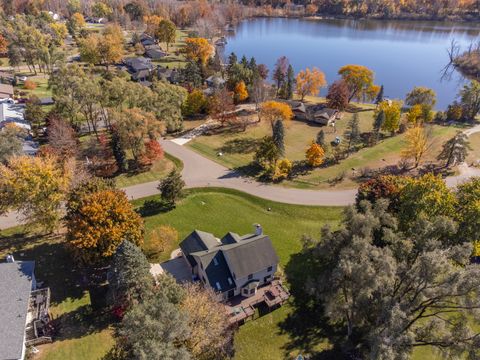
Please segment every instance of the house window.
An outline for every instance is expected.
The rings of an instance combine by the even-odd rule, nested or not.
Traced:
[[[228,279],[227,278],[229,285],[233,285],[233,282],[231,278],[229,276]]]
[[[219,264],[217,258],[213,258],[213,262],[215,266],[218,266]]]
[[[217,290],[219,290],[220,292],[221,288],[220,283],[218,282],[216,282],[216,286]]]
[[[249,274],[248,276],[248,280],[254,279],[253,278],[253,274]]]
[[[273,266],[269,266],[271,267],[268,267],[267,271],[270,272],[273,270]]]
[[[250,290],[250,294],[254,294],[255,292],[255,288],[254,288]]]

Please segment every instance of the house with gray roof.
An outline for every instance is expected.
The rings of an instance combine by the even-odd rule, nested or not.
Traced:
[[[48,309],[50,293],[48,288],[37,290],[37,284],[34,273],[35,265],[35,261],[14,261],[13,256],[8,256],[6,263],[0,263],[0,282],[1,286],[0,297],[0,360],[25,359],[26,346],[47,342],[51,342],[51,337],[47,336],[47,331],[49,320]]]
[[[180,243],[180,248],[193,277],[201,281],[205,286],[209,286],[216,292],[219,301],[225,301],[239,295],[246,297],[250,297],[256,294],[258,288],[271,283],[278,266],[279,260],[268,235],[263,234],[261,226],[257,225],[255,234],[240,235],[230,232],[220,239],[209,233],[195,230]]]

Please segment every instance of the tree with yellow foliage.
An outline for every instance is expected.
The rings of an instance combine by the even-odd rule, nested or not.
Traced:
[[[306,158],[309,165],[313,167],[317,167],[319,166],[323,163],[325,154],[324,149],[318,144],[314,141],[313,140],[311,144],[308,148],[306,152]]]
[[[60,210],[62,202],[64,201],[72,178],[71,167],[66,163],[59,162],[57,158],[50,156],[42,157],[20,156],[11,158],[7,165],[0,165],[0,215],[12,211],[17,211],[30,223],[37,224],[45,230],[49,232],[53,231],[57,226],[60,219]]]
[[[406,147],[402,150],[401,155],[402,159],[407,160],[413,159],[414,163],[414,168],[418,167],[422,158],[428,149],[428,142],[427,135],[423,127],[417,126],[406,131],[405,137]]]
[[[293,166],[292,162],[288,159],[284,159],[278,160],[275,165],[274,172],[273,170],[272,180],[277,181],[283,180],[289,176]]]
[[[215,293],[210,289],[206,289],[198,284],[186,283],[184,288],[185,290],[185,295],[180,305],[181,312],[188,315],[188,325],[191,330],[186,342],[186,346],[193,359],[224,359],[229,358],[228,353],[233,334],[232,328],[229,324],[227,314],[223,311],[219,311],[218,304]]]
[[[344,65],[338,72],[347,85],[350,91],[349,102],[355,99],[362,101],[366,97],[370,98],[376,96],[375,91],[381,89],[378,87],[374,87],[374,72],[368,68],[364,66],[358,65]]]
[[[63,40],[67,37],[68,33],[68,29],[64,23],[52,23],[51,22],[50,27],[53,31],[55,44],[60,47],[63,43]]]
[[[422,114],[423,114],[422,107],[420,104],[416,104],[410,108],[407,114],[407,120],[412,124],[417,125],[421,122]]]
[[[273,131],[275,121],[279,120],[285,122],[290,121],[293,117],[293,113],[291,107],[287,104],[282,102],[272,101],[268,101],[261,104],[260,107],[259,116],[261,120],[269,121],[271,125]]]
[[[301,96],[301,101],[303,101],[306,95],[317,96],[321,88],[326,86],[327,84],[324,73],[317,68],[313,67],[311,71],[308,67],[307,69],[299,72],[296,77],[296,90],[297,94]]]
[[[0,35],[0,53],[6,53],[8,48],[8,42],[6,38],[1,34]]]
[[[246,85],[244,81],[240,81],[235,85],[234,92],[234,98],[236,103],[242,102],[243,101],[247,99],[249,95],[247,89]]]
[[[209,43],[207,39],[203,38],[185,38],[185,46],[183,50],[187,58],[192,61],[199,62],[204,65],[207,63],[208,59],[212,56],[214,51],[213,46]]]
[[[124,51],[124,37],[121,28],[117,25],[111,25],[106,27],[102,34],[91,34],[84,39],[79,41],[79,49],[82,60],[91,64],[96,64],[100,63],[106,66],[107,70],[110,64],[118,62],[122,59]]]
[[[400,124],[402,103],[401,101],[395,101],[385,100],[380,102],[377,107],[375,111],[375,118],[383,111],[385,116],[385,120],[381,127],[382,130],[391,132],[392,137],[398,129]]]
[[[73,35],[81,29],[86,26],[86,21],[81,13],[75,12],[70,18],[67,23],[67,27],[70,33]]]
[[[145,243],[145,249],[146,253],[150,256],[157,256],[165,251],[169,247],[170,247],[178,242],[178,231],[174,228],[170,226],[166,225],[161,225],[158,229],[154,229],[150,234],[149,239],[147,243]]]
[[[143,21],[146,26],[146,28],[145,33],[150,34],[148,35],[154,36],[157,30],[160,23],[163,19],[161,16],[155,15],[148,15],[143,17]]]
[[[167,48],[167,53],[169,49],[169,45],[175,42],[176,36],[176,28],[175,24],[171,21],[167,19],[162,19],[159,23],[154,35],[156,39],[160,42],[164,42],[165,43]]]
[[[137,245],[141,245],[143,241],[143,220],[134,210],[125,193],[117,189],[106,189],[85,194],[81,199],[77,199],[78,203],[75,212],[70,213],[67,222],[67,239],[73,250],[77,260],[83,264],[99,263],[103,260],[112,256],[120,244],[125,240]]]

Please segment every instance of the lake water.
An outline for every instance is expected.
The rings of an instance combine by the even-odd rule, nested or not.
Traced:
[[[450,80],[442,80],[442,70],[449,61],[447,51],[453,38],[465,50],[471,43],[480,41],[480,24],[400,21],[355,20],[317,20],[274,18],[260,18],[242,22],[236,29],[236,33],[228,37],[228,43],[225,49],[225,56],[234,51],[240,59],[243,54],[249,58],[254,56],[258,63],[265,63],[269,68],[271,73],[276,60],[281,56],[287,56],[296,72],[307,67],[317,66],[325,73],[329,84],[338,78],[337,72],[340,67],[347,64],[357,64],[364,65],[375,71],[375,83],[385,86],[385,95],[391,98],[404,99],[406,94],[415,86],[426,86],[434,89],[438,94],[437,108],[444,109],[453,101],[464,80],[458,73],[454,72]]]

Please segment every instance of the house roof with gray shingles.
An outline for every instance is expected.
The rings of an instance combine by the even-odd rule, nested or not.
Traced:
[[[21,359],[24,344],[25,328],[33,277],[35,261],[18,261],[10,263],[0,263],[0,283],[1,287],[0,294],[0,359]]]
[[[249,275],[266,269],[271,266],[278,264],[279,260],[269,237],[263,234],[259,235],[248,235],[240,236],[234,233],[227,233],[220,241],[211,234],[196,230],[180,243],[180,247],[190,264],[193,266],[197,265],[202,267],[205,271],[211,286],[215,289],[218,281],[222,292],[226,291],[235,287],[235,279],[245,278]]]
[[[8,84],[1,84],[0,82],[0,99],[12,97],[14,93],[14,89],[12,85]]]

